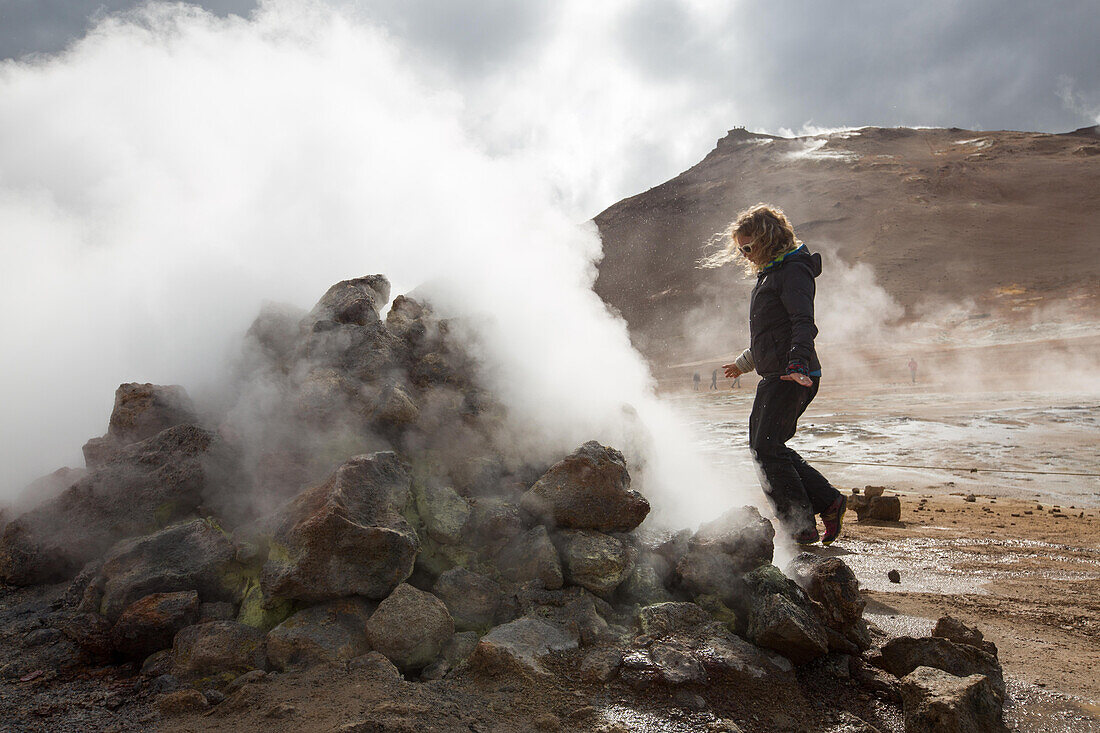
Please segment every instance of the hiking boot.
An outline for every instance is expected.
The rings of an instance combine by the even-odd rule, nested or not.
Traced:
[[[842,493],[821,515],[825,529],[825,533],[822,539],[822,544],[827,546],[833,543],[839,536],[841,532],[843,518],[846,511],[847,499]]]
[[[793,538],[798,545],[811,545],[817,542],[819,538],[818,532],[816,528],[809,528],[795,534]]]

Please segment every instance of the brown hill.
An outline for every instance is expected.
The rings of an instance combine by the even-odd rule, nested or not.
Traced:
[[[1100,276],[1100,126],[1063,134],[947,129],[872,128],[797,138],[782,138],[734,129],[700,163],[668,182],[611,206],[595,218],[605,245],[596,291],[625,316],[638,347],[657,363],[707,358],[739,345],[744,327],[744,302],[753,282],[733,267],[705,271],[694,266],[710,236],[722,230],[740,209],[759,201],[775,202],[789,214],[801,239],[829,260],[870,264],[877,281],[904,310],[901,320],[915,321],[942,303],[964,303],[972,314],[1002,318],[1029,312],[1037,305],[1068,299],[1076,313],[1097,311]]]

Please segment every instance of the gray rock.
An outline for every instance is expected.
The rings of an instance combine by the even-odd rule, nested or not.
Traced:
[[[629,489],[630,479],[622,453],[590,440],[565,458],[552,466],[522,497],[522,507],[543,520],[564,528],[597,530],[604,532],[628,532],[637,527],[649,513],[649,503],[642,495]]]
[[[779,594],[772,594],[761,599],[754,605],[749,622],[748,635],[757,645],[776,651],[797,664],[806,663],[828,652],[828,642],[824,627],[811,612]]]
[[[158,711],[165,716],[171,716],[192,713],[206,710],[209,706],[207,699],[198,689],[182,689],[161,695],[156,702]]]
[[[461,568],[454,568],[441,574],[432,589],[432,593],[444,602],[454,621],[455,628],[461,631],[486,630],[492,626],[501,602],[501,590],[498,584],[486,576]]]
[[[861,619],[866,603],[859,590],[859,583],[851,569],[838,557],[824,557],[803,551],[787,565],[786,572],[806,593],[812,599],[822,605],[827,622],[834,628],[840,630]]]
[[[420,544],[416,533],[400,513],[409,498],[411,480],[407,467],[393,452],[355,456],[343,464],[323,484],[307,490],[278,512],[274,520],[275,529],[268,558],[263,567],[261,584],[266,598],[295,600],[316,603],[353,594],[373,599],[383,599],[410,575]]]
[[[600,596],[608,596],[632,573],[637,553],[636,549],[614,537],[599,532],[587,530],[564,530],[553,537],[563,562],[563,569],[566,582],[583,587]]]
[[[164,529],[150,535],[120,542],[107,553],[99,573],[102,581],[101,611],[110,619],[115,620],[127,606],[153,593],[172,593],[180,591],[197,591],[200,599],[208,601],[235,601],[240,591],[236,579],[228,572],[235,557],[234,546],[221,530],[206,520],[195,520]]]
[[[379,606],[367,622],[367,639],[373,649],[380,652],[404,672],[418,672],[440,655],[444,645],[454,634],[454,623],[444,603],[433,595],[419,590],[407,584],[401,584]]]
[[[493,629],[481,639],[468,663],[474,669],[489,671],[519,667],[524,670],[539,673],[544,672],[538,661],[551,652],[578,648],[579,638],[561,626],[540,618],[524,617]]]
[[[655,638],[682,631],[688,631],[711,621],[710,615],[703,609],[694,603],[680,602],[666,602],[648,606],[639,610],[637,620],[639,628],[644,634]]]
[[[255,628],[231,621],[215,621],[186,627],[176,635],[171,654],[172,673],[183,679],[226,673],[240,674],[252,669],[263,669],[266,665],[264,634]]]
[[[546,589],[557,589],[562,587],[564,583],[563,570],[559,556],[546,528],[539,525],[513,539],[498,555],[495,562],[503,577],[517,583],[524,583],[530,581],[540,581]]]
[[[490,558],[522,534],[524,530],[518,507],[505,499],[497,498],[477,498],[472,503],[470,516],[466,525],[464,543],[470,547],[476,547],[481,554]]]
[[[744,640],[723,628],[711,626],[706,633],[700,635],[694,646],[694,654],[711,676],[740,684],[756,681],[770,681],[777,684],[795,684],[792,665],[786,658],[764,650]]]
[[[169,593],[156,593],[148,595],[129,605],[120,615],[111,629],[111,637],[114,647],[120,654],[135,659],[143,659],[156,651],[171,647],[176,633],[185,627],[196,623],[199,613],[199,596],[195,590]]]
[[[63,467],[32,482],[21,490],[10,506],[11,516],[7,516],[8,520],[32,509],[42,503],[55,498],[82,478],[87,475],[88,471],[82,468]],[[0,507],[0,531],[5,523],[6,512]]]
[[[149,691],[153,694],[157,695],[166,694],[177,690],[180,686],[180,682],[174,675],[168,674],[162,674],[150,680]]]
[[[918,667],[931,667],[942,670],[958,677],[980,674],[986,677],[1003,698],[1005,688],[1001,666],[995,657],[976,647],[964,644],[957,644],[945,638],[935,637],[914,638],[910,637],[898,637],[888,641],[882,648],[879,656],[870,660],[876,666],[899,678],[905,677]]]
[[[909,733],[983,733],[1005,730],[1002,717],[1003,697],[988,678],[979,674],[957,677],[936,668],[919,667],[902,679],[901,688],[905,719],[905,730]]]
[[[283,671],[293,668],[304,668],[315,664],[345,661],[363,654],[368,648],[365,625],[377,605],[364,599],[351,597],[332,601],[299,611],[268,632],[266,640],[267,655],[271,666]]]
[[[678,685],[690,683],[704,684],[709,680],[703,665],[694,657],[692,646],[688,643],[678,639],[660,640],[649,648],[649,656],[661,679],[672,685]]]
[[[122,538],[138,535],[193,514],[203,498],[219,496],[227,479],[231,474],[232,455],[213,433],[191,425],[179,425],[121,449],[112,460],[87,474],[62,493],[9,523],[0,535],[0,580],[17,585],[39,584],[73,576],[86,562],[99,558],[113,544]]]
[[[425,486],[418,494],[417,499],[418,512],[430,537],[436,541],[445,544],[457,544],[462,540],[464,531],[470,512],[469,502],[449,486]]]
[[[681,585],[695,595],[713,595],[724,603],[732,605],[745,593],[741,574],[771,562],[773,554],[774,530],[770,522],[761,516],[755,507],[733,508],[714,521],[703,524],[689,542],[687,551],[677,564],[676,569]]]
[[[607,640],[610,635],[609,626],[603,614],[611,615],[612,608],[604,601],[583,588],[573,586],[553,591],[539,591],[532,589],[527,589],[517,595],[519,610],[523,615],[539,617],[566,628],[570,634],[579,636],[580,642],[585,645],[592,644]]]
[[[264,670],[258,669],[253,669],[234,678],[227,686],[226,691],[229,695],[247,685],[261,682],[267,679],[267,674]]]

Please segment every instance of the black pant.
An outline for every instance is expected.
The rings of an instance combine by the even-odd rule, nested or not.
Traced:
[[[813,516],[826,510],[841,494],[796,452],[784,444],[795,434],[797,421],[816,395],[820,379],[813,376],[813,386],[808,388],[775,376],[768,376],[759,381],[750,419],[749,433],[750,447],[764,475],[764,489],[775,509],[778,517],[794,533],[817,527]]]

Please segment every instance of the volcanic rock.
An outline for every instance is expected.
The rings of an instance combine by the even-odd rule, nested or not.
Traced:
[[[454,634],[454,623],[444,603],[433,595],[417,589],[407,584],[400,584],[379,606],[367,622],[366,629],[368,641],[373,649],[382,653],[404,672],[416,672],[434,660],[440,653],[444,645]]]
[[[544,526],[538,525],[511,541],[497,556],[495,562],[503,577],[517,583],[524,583],[530,581],[540,581],[546,589],[560,589],[564,582],[563,571],[558,552]]]
[[[859,583],[851,569],[839,557],[824,557],[803,551],[787,565],[786,572],[806,593],[811,599],[821,604],[825,612],[825,617],[830,626],[839,630],[861,619],[866,603],[859,591]]]
[[[519,615],[534,616],[550,621],[568,630],[569,634],[578,636],[581,643],[587,645],[606,640],[610,635],[609,625],[605,617],[611,618],[614,610],[608,603],[582,587],[572,586],[557,590],[541,590],[529,586],[521,589],[516,595]]]
[[[185,627],[195,623],[199,615],[199,595],[195,590],[168,593],[156,593],[148,595],[129,605],[120,615],[111,630],[111,639],[116,650],[124,656],[140,660],[159,650],[171,647],[175,634]]]
[[[464,534],[465,545],[477,548],[480,553],[490,556],[498,552],[520,535],[524,530],[518,507],[512,502],[499,498],[478,498],[472,501],[471,510]]]
[[[979,674],[959,678],[937,668],[921,666],[903,678],[900,688],[904,706],[905,730],[912,733],[982,733],[1005,730],[1002,717],[1003,696],[989,679]]]
[[[71,486],[88,473],[87,469],[63,467],[47,475],[37,479],[25,487],[14,500],[10,509],[10,516],[4,508],[0,508],[0,531],[6,523],[5,518],[9,520],[22,513],[29,510],[42,503],[53,499]]]
[[[278,670],[304,667],[319,663],[345,661],[363,654],[368,648],[365,625],[377,605],[364,599],[351,597],[333,601],[299,611],[267,633],[266,646],[269,663]]]
[[[349,671],[358,672],[393,679],[402,679],[401,673],[395,665],[380,652],[371,651],[349,660],[348,665]]]
[[[802,664],[825,654],[828,650],[828,640],[824,628],[811,612],[780,594],[770,594],[759,600],[753,607],[749,622],[748,635],[758,645],[778,652],[796,664]]]
[[[597,530],[604,532],[627,532],[637,527],[646,517],[650,509],[648,501],[638,492],[630,490],[630,478],[622,453],[590,440],[565,458],[552,466],[522,497],[521,503],[524,509],[543,520],[564,528]]]
[[[441,574],[432,589],[432,593],[444,603],[453,619],[455,628],[461,631],[486,630],[493,625],[501,600],[501,589],[498,584],[486,576],[461,568],[454,568]]]
[[[632,572],[637,553],[635,548],[614,537],[599,532],[586,530],[564,530],[553,537],[563,562],[564,575],[566,582],[583,587],[600,596],[609,596]]]
[[[660,637],[671,633],[690,630],[700,625],[711,621],[709,614],[704,610],[694,603],[679,602],[665,602],[645,607],[639,610],[637,620],[639,629],[645,634],[652,637]]]
[[[422,488],[417,494],[417,507],[419,515],[429,536],[440,543],[449,544],[456,544],[461,541],[464,529],[470,513],[469,502],[450,487],[429,485]]]
[[[975,647],[995,657],[998,653],[996,645],[992,642],[985,640],[982,632],[975,627],[971,627],[946,614],[938,620],[931,634],[934,637],[946,638],[957,644],[962,644]]]
[[[633,571],[617,592],[624,602],[643,606],[674,600],[666,585],[672,569],[666,557],[652,551],[642,551]]]
[[[488,672],[505,671],[517,668],[542,673],[539,660],[551,652],[578,648],[578,637],[560,626],[540,618],[524,617],[495,628],[483,637],[467,663],[471,668]]]
[[[230,475],[228,455],[214,434],[192,425],[177,425],[141,442],[126,446],[108,463],[87,474],[66,491],[9,523],[0,536],[0,580],[17,585],[37,584],[71,576],[87,562],[98,557],[119,539],[144,533],[193,513],[206,494],[216,494]]]
[[[702,664],[693,656],[690,642],[680,639],[672,639],[656,642],[647,650],[648,662],[661,680],[670,685],[678,685],[690,683],[705,684],[709,679]],[[626,655],[623,666],[628,668],[636,664],[637,660],[630,658],[634,655]],[[624,668],[624,678],[630,683],[630,677]]]
[[[102,587],[102,593],[98,608],[110,619],[115,620],[130,605],[150,594],[183,591],[197,591],[200,599],[208,601],[235,601],[239,590],[236,580],[230,571],[234,558],[234,546],[221,530],[205,520],[194,520],[145,536],[120,542],[107,553],[97,581],[90,584],[91,588]]]
[[[747,506],[732,509],[714,521],[703,524],[689,542],[687,553],[680,558],[676,568],[680,583],[688,591],[696,595],[713,595],[726,604],[735,603],[744,593],[742,574],[755,568],[770,563],[773,555],[774,529],[769,521],[761,516],[755,507]]]
[[[409,498],[411,480],[406,466],[394,453],[385,452],[351,458],[336,470],[323,484],[305,491],[277,513],[270,550],[260,578],[265,597],[320,602],[354,594],[373,599],[384,598],[411,574],[419,543],[416,533],[400,513]]]
[[[1005,689],[1001,666],[994,656],[976,647],[965,644],[957,644],[945,638],[935,637],[914,638],[910,637],[897,637],[884,644],[878,657],[870,659],[872,663],[899,678],[906,676],[918,667],[934,667],[958,677],[965,677],[976,674],[984,675],[1003,698]]]
[[[68,639],[81,648],[85,655],[95,662],[102,662],[108,660],[113,650],[110,621],[100,614],[94,613],[78,613],[59,620],[56,625]]]
[[[186,627],[178,632],[174,640],[171,656],[172,673],[181,678],[191,678],[232,672],[234,677],[252,669],[263,669],[266,665],[266,655],[264,647],[264,633],[254,628],[231,621],[216,621]]]
[[[623,658],[622,650],[612,647],[606,647],[593,650],[587,654],[581,663],[579,670],[582,677],[594,682],[606,682],[616,675]]]
[[[377,274],[342,281],[330,287],[314,307],[305,320],[308,328],[315,330],[329,328],[336,324],[346,324],[363,326],[379,322],[379,312],[388,302],[390,291],[390,284],[385,276]]]
[[[83,448],[87,467],[93,468],[103,465],[111,460],[123,446],[149,438],[169,428],[179,425],[197,423],[197,418],[189,397],[183,387],[177,385],[165,386],[149,384],[127,383],[119,386],[116,391],[113,411],[110,417],[107,435],[91,440]]]

